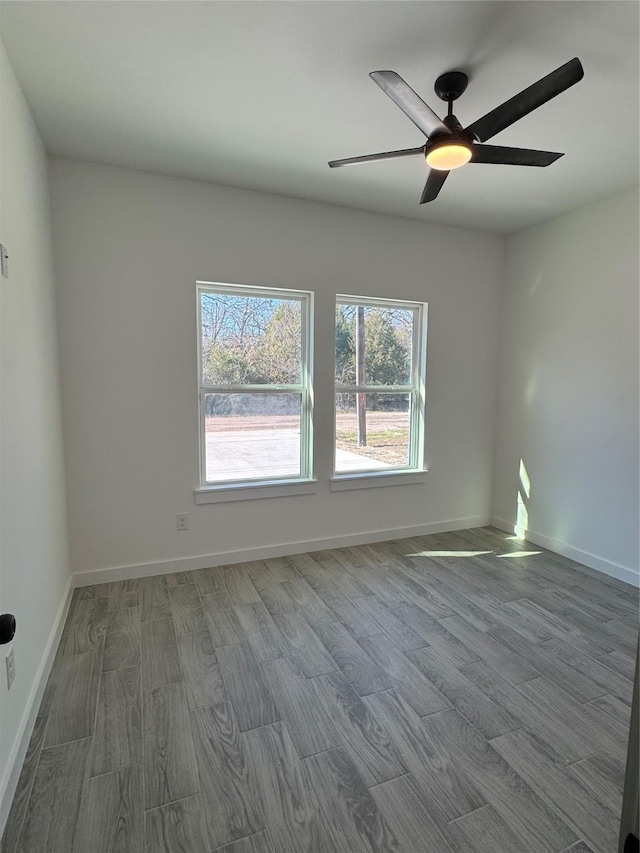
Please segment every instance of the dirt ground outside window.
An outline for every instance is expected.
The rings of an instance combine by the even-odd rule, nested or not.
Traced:
[[[364,448],[357,445],[357,427],[355,413],[336,413],[336,448],[394,466],[407,464],[407,451],[409,438],[408,421],[408,412],[384,412],[368,411],[367,416],[367,444]],[[247,433],[269,430],[299,430],[299,418],[292,416],[269,415],[206,418],[206,434],[242,432]]]

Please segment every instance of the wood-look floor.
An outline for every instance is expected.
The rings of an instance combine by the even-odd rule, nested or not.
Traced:
[[[517,853],[612,853],[616,851],[637,633],[638,594],[626,585],[487,527],[458,532],[76,589],[3,838],[3,853],[363,853]]]

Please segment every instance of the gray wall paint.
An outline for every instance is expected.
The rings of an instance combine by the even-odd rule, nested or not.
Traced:
[[[54,159],[51,170],[72,560],[74,571],[183,558],[453,520],[488,519],[490,512],[499,302],[504,243],[502,237],[122,169]],[[312,290],[316,298],[316,495],[194,506],[193,488],[198,485],[198,450],[195,291],[197,279]],[[429,301],[427,388],[427,458],[430,471],[424,484],[335,493],[328,491],[332,457],[334,300],[336,292]],[[189,532],[176,532],[176,513],[190,512]]]
[[[566,550],[575,558],[631,581],[638,571],[639,480],[638,392],[639,388],[638,314],[638,191],[634,190],[608,199],[514,235],[508,239],[502,305],[498,416],[494,481],[494,517],[515,524],[521,459],[529,475],[528,528],[535,537]]]
[[[63,452],[47,168],[47,156],[2,44],[0,42],[0,144],[2,242],[9,248],[10,279],[0,278],[1,355],[0,486],[0,612],[14,612],[19,626],[14,644],[16,678],[9,693],[6,687],[4,657],[10,647],[2,646],[0,686],[0,834],[9,803],[5,794],[14,780],[10,776],[22,742],[20,737],[28,726],[33,692],[63,597],[69,574]]]

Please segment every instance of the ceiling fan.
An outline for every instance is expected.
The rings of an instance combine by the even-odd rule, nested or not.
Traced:
[[[354,164],[423,155],[430,169],[419,204],[432,201],[437,197],[450,171],[469,162],[531,166],[548,166],[562,156],[562,153],[481,144],[581,80],[585,73],[579,59],[574,58],[516,95],[465,128],[460,123],[453,113],[453,102],[463,94],[468,84],[468,76],[460,71],[450,71],[438,77],[434,86],[437,96],[448,103],[448,114],[442,121],[395,71],[373,71],[369,76],[396,104],[427,137],[426,145],[419,147],[330,161],[328,165],[332,168]]]

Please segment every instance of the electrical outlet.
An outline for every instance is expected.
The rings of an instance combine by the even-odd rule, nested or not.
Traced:
[[[8,691],[10,689],[15,678],[15,667],[14,650],[12,649],[6,656],[6,667],[7,687]]]
[[[189,517],[187,513],[183,514],[177,514],[177,531],[185,531],[189,529]]]

